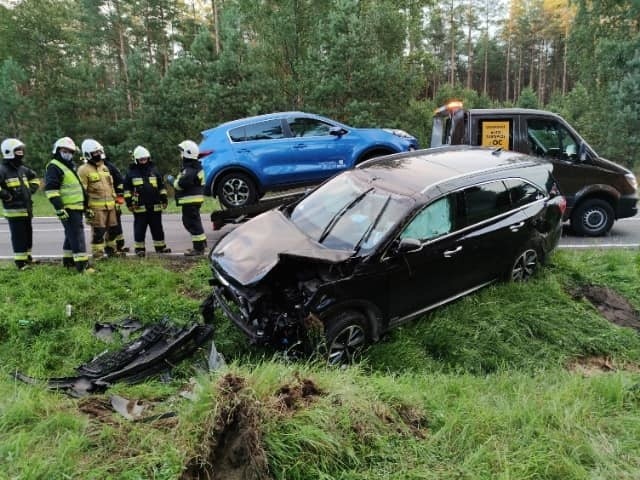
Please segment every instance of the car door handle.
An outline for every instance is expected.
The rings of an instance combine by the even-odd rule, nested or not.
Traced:
[[[292,148],[297,149],[302,149],[306,148],[306,145],[304,144],[297,144]]]
[[[450,258],[460,252],[463,248],[462,246],[458,246],[458,247],[452,250],[448,250],[444,251],[443,256],[446,258]]]
[[[517,232],[526,224],[524,223],[526,222],[522,221],[509,227],[512,232]]]

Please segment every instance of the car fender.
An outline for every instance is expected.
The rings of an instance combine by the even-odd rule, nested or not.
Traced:
[[[569,218],[571,212],[583,201],[588,198],[600,198],[603,200],[609,201],[614,209],[615,210],[620,198],[620,193],[614,188],[609,185],[603,184],[591,184],[578,191],[573,197],[573,201],[568,203],[568,207],[565,213],[565,218]]]
[[[350,299],[341,301],[334,298],[327,298],[322,302],[326,309],[318,313],[323,322],[340,312],[350,310],[354,310],[364,314],[365,318],[367,319],[371,335],[373,341],[377,341],[386,328],[384,321],[384,317],[380,308],[372,302],[366,300]]]

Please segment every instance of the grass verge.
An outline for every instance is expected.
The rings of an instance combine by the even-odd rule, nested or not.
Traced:
[[[208,268],[204,261],[175,265],[156,260],[120,259],[102,264],[94,276],[79,276],[54,264],[19,273],[11,263],[0,264],[0,277],[6,297],[0,309],[0,474],[0,478],[204,478],[207,473],[217,478],[342,479],[493,479],[497,478],[628,479],[640,478],[640,338],[636,331],[611,324],[588,300],[571,296],[571,289],[586,284],[605,285],[626,297],[636,310],[640,310],[640,254],[636,251],[596,251],[555,253],[550,266],[528,284],[493,286],[392,332],[380,343],[371,347],[359,366],[334,370],[315,363],[288,363],[270,351],[254,351],[225,319],[217,319],[216,343],[231,363],[227,370],[210,375],[202,370],[206,351],[174,369],[170,378],[152,379],[140,385],[116,385],[105,394],[77,400],[14,381],[10,375],[17,369],[35,377],[70,375],[74,368],[110,346],[91,335],[94,321],[116,321],[131,314],[149,322],[167,316],[179,324],[191,321],[207,291]],[[173,411],[177,416],[150,422],[129,422],[109,409],[109,393],[141,401],[149,415]],[[71,318],[65,316],[65,304],[74,306]],[[575,369],[576,362],[601,368]],[[179,393],[190,390],[192,401]]]

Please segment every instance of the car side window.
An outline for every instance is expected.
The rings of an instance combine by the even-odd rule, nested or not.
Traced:
[[[555,120],[551,119],[537,119],[533,118],[527,120],[527,136],[531,153],[539,156],[557,158],[569,160],[576,160],[578,156],[578,142],[564,126]]]
[[[281,120],[277,119],[266,121],[235,128],[229,131],[229,135],[232,141],[236,142],[262,140],[279,139],[285,137],[282,127]]]
[[[464,190],[466,225],[474,224],[493,217],[512,209],[508,191],[502,181],[494,181],[483,184],[470,187]]]
[[[509,194],[510,199],[513,207],[518,207],[523,206],[541,199],[545,198],[545,194],[538,188],[529,183],[519,179],[509,179],[505,181]]]
[[[299,137],[322,136],[330,135],[330,130],[332,125],[317,119],[302,117],[289,118],[288,121],[289,127],[294,137]]]
[[[400,236],[401,239],[409,238],[416,239],[423,241],[433,239],[451,232],[454,228],[455,207],[454,202],[455,197],[449,196],[437,200],[427,206],[405,227]]]

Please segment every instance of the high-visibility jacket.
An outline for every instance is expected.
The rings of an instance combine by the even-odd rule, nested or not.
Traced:
[[[127,171],[124,182],[124,197],[127,205],[134,213],[160,211],[162,210],[162,205],[167,203],[167,193],[162,175],[160,173],[153,163],[150,160],[143,164],[132,163]]]
[[[32,215],[32,203],[31,194],[39,188],[39,182],[34,171],[28,167],[23,165],[16,166],[12,164],[10,160],[5,159],[0,166],[0,197],[2,200],[4,216],[8,218],[19,217],[26,217]]]
[[[88,205],[90,209],[111,210],[115,208],[115,200],[116,196],[112,177],[107,167],[101,160],[95,164],[88,162],[80,166],[78,170],[78,175],[88,197]]]
[[[175,194],[178,205],[197,204],[202,204],[204,201],[204,173],[199,161],[194,159],[184,159],[183,169],[174,182]]]
[[[56,210],[60,210],[64,208],[75,210],[84,210],[86,201],[85,192],[76,171],[73,162],[54,157],[46,166],[45,179],[45,194]]]

